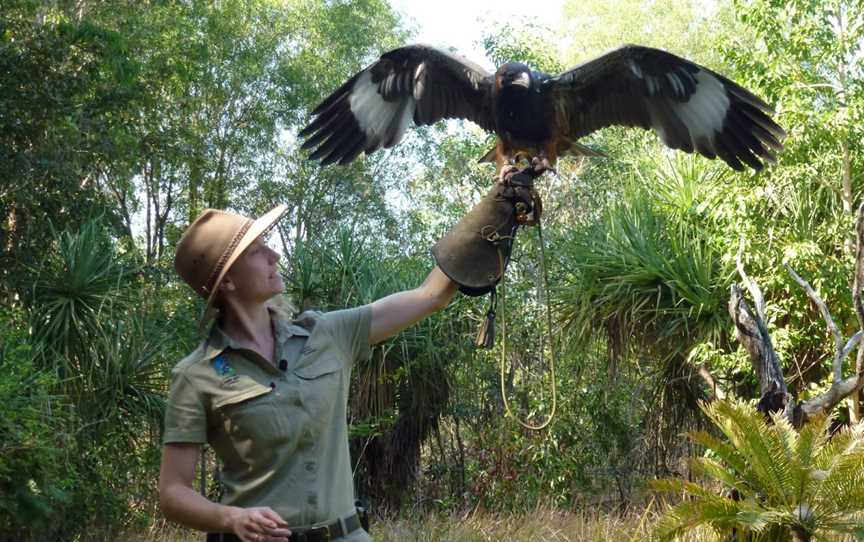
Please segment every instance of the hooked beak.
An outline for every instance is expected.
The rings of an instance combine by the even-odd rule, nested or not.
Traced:
[[[517,86],[521,86],[527,89],[530,87],[530,78],[528,73],[524,72],[518,74],[518,76],[512,80],[510,84]]]

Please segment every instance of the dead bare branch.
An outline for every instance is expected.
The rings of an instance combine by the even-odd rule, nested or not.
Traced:
[[[864,332],[858,331],[848,340],[846,344],[843,348],[841,354],[841,359],[845,359],[860,342],[863,335],[864,337]]]
[[[715,398],[719,400],[723,400],[726,398],[726,394],[724,390],[718,385],[709,370],[703,365],[699,367],[698,373],[706,383],[711,390]]]
[[[783,264],[787,271],[792,277],[806,292],[808,296],[818,307],[829,330],[834,337],[835,347],[834,361],[832,366],[833,370],[834,380],[836,383],[842,379],[842,366],[844,347],[842,334],[834,321],[826,304],[819,295],[808,282],[798,275],[788,264]]]
[[[829,390],[819,396],[801,403],[800,407],[805,416],[805,420],[812,417],[817,414],[829,411],[848,395],[860,389],[864,383],[864,378],[860,375],[854,375],[842,381],[835,381]]]
[[[753,298],[757,314],[762,323],[767,325],[767,321],[765,313],[765,304],[764,297],[758,285],[752,280],[748,276],[745,271],[742,260],[742,256],[744,245],[744,239],[742,236],[739,241],[739,249],[736,258],[736,268],[740,276],[745,287]]]
[[[853,301],[861,330],[851,337],[842,349],[838,348],[838,352],[835,356],[833,371],[833,382],[828,391],[817,397],[801,403],[800,408],[806,419],[820,413],[828,412],[842,400],[851,394],[856,393],[864,386],[864,345],[861,341],[864,330],[864,304],[862,304],[861,291],[864,284],[864,203],[859,207],[856,225],[857,242],[855,276],[853,283]],[[842,376],[842,362],[858,344],[854,375],[844,380]],[[857,417],[857,397],[853,406],[853,417]],[[840,331],[834,332],[835,325],[831,332],[835,334],[835,344]],[[824,308],[823,315],[828,311]],[[825,306],[823,302],[820,311]],[[828,326],[833,326],[833,320]]]
[[[758,407],[765,412],[785,411],[791,421],[792,396],[788,393],[781,368],[772,344],[771,339],[763,320],[758,316],[754,316],[743,296],[742,291],[737,284],[732,284],[728,309],[736,328],[736,334],[739,342],[744,345],[750,355],[751,363],[759,380],[761,398]],[[755,290],[759,288],[753,282]]]
[[[786,417],[797,426],[816,415],[828,412],[846,397],[864,388],[864,301],[861,294],[864,287],[864,203],[859,207],[856,227],[857,239],[856,262],[853,290],[853,300],[860,327],[859,331],[845,341],[826,304],[809,283],[798,275],[789,265],[784,265],[788,272],[818,307],[834,339],[835,349],[832,371],[833,381],[829,390],[817,397],[802,402],[796,406],[792,397],[787,391],[784,378],[766,326],[764,297],[757,284],[747,276],[742,261],[743,237],[736,258],[736,267],[757,308],[755,317],[744,299],[741,288],[736,284],[732,284],[729,305],[729,312],[735,324],[737,338],[749,353],[754,370],[759,378],[761,396],[758,408],[764,412],[783,410]],[[855,365],[855,374],[844,380],[842,376],[843,362],[857,346],[858,350]],[[700,375],[714,388],[713,379],[708,372],[700,370]],[[858,402],[856,394],[853,409],[853,417],[857,417]]]

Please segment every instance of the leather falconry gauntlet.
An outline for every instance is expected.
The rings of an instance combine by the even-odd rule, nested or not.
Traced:
[[[439,267],[452,280],[458,284],[461,292],[469,296],[479,296],[490,292],[498,283],[506,270],[518,226],[523,224],[530,225],[540,219],[539,198],[533,188],[533,180],[538,174],[533,168],[528,167],[506,178],[505,182],[499,182],[456,224],[432,248],[432,253]]]
[[[461,292],[469,296],[478,296],[493,292],[493,298],[485,327],[490,326],[494,317],[494,289],[500,281],[507,267],[518,228],[522,225],[533,225],[539,220],[541,211],[540,199],[533,187],[534,178],[543,173],[529,166],[498,183],[455,225],[432,248],[432,253],[440,269],[452,280],[458,284]],[[494,339],[494,330],[481,329],[477,345],[489,347]]]

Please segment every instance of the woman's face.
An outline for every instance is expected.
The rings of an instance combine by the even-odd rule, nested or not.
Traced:
[[[280,255],[268,246],[265,240],[259,237],[248,247],[234,263],[226,274],[223,283],[226,295],[230,295],[248,302],[263,302],[284,291],[285,287],[283,280],[278,271],[277,264]]]

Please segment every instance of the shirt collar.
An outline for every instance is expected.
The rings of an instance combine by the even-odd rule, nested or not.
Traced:
[[[273,322],[275,338],[278,345],[289,339],[293,336],[299,336],[308,337],[310,334],[308,330],[301,326],[296,324],[294,320],[290,320],[283,317],[280,311],[268,307]],[[227,349],[240,349],[237,343],[214,322],[210,330],[206,343],[203,358],[208,360],[216,357]]]

